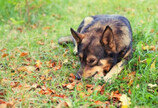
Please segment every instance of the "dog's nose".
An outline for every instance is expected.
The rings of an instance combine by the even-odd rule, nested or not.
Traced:
[[[77,73],[76,75],[76,79],[79,80],[81,80],[81,76]]]

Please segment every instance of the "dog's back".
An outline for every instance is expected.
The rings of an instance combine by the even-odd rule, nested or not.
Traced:
[[[87,17],[83,20],[79,26],[77,31],[80,33],[85,34],[94,34],[94,36],[102,36],[97,34],[102,34],[106,27],[106,26],[110,26],[113,32],[113,35],[116,43],[117,49],[117,53],[121,56],[118,58],[122,58],[125,55],[127,51],[132,49],[132,30],[129,22],[128,19],[122,16],[118,15],[97,15],[95,16]]]

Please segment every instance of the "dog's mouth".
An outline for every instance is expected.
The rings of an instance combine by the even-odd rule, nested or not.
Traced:
[[[98,71],[97,71],[91,76],[87,78],[91,78],[98,74]]]
[[[94,77],[97,73],[98,75],[98,71],[97,71],[91,76]]]

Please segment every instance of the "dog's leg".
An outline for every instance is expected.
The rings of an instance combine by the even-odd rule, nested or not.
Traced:
[[[73,37],[74,36],[65,36],[60,38],[59,37],[58,44],[60,44],[61,45],[69,43],[73,43],[75,45],[74,52],[73,50],[74,54],[77,54],[77,44]]]
[[[126,60],[124,59],[118,63],[108,72],[104,78],[104,81],[107,82],[111,82],[112,78],[113,77],[117,77],[117,75],[121,72],[124,67],[125,63],[126,65]]]
[[[63,45],[63,44],[72,43],[74,42],[74,40],[72,36],[62,36],[64,37],[60,37],[58,41],[58,44]]]
[[[127,64],[127,62],[130,58],[131,60],[132,54],[132,49],[131,49],[128,51],[127,52],[123,58],[122,61],[121,61],[114,66],[106,75],[104,78],[105,83],[106,82],[110,82],[111,84],[112,78],[113,77],[115,77],[115,79],[120,72],[121,72],[124,67],[125,64]]]

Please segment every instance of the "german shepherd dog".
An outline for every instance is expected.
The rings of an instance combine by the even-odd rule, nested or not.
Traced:
[[[95,15],[97,16],[93,16],[87,17],[82,21],[77,30],[77,31],[73,30],[72,28],[70,29],[72,36],[66,37],[61,37],[58,42],[59,44],[63,44],[63,43],[72,41],[75,45],[75,51],[78,56],[80,60],[81,65],[79,70],[76,75],[77,79],[81,79],[82,77],[86,78],[93,77],[99,78],[97,77],[103,77],[105,81],[110,81],[113,76],[117,76],[121,71],[123,69],[124,65],[127,61],[131,59],[132,55],[132,30],[130,24],[130,23],[127,18],[124,17],[119,15]]]

